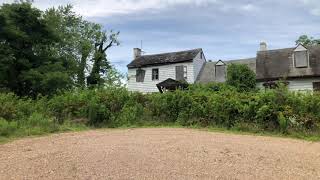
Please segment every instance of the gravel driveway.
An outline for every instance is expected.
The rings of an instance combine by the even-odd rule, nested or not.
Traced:
[[[0,145],[0,179],[124,179],[241,179],[320,179],[320,143],[309,142],[290,139],[218,133],[187,129],[156,128],[156,129],[110,130],[103,130],[52,135],[47,137],[33,138],[18,140],[8,144]]]

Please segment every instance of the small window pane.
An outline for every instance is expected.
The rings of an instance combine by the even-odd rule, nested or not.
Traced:
[[[144,82],[145,72],[145,70],[139,69],[137,70],[136,71],[136,82]]]
[[[313,90],[316,91],[320,91],[320,82],[313,82]]]
[[[184,66],[184,79],[187,79],[187,66]]]
[[[308,65],[308,59],[307,55],[308,55],[307,51],[298,51],[294,53],[295,65],[297,67],[307,67]]]
[[[152,80],[159,80],[159,69],[152,69]]]

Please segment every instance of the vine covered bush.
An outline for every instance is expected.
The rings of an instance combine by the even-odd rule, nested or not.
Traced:
[[[9,93],[4,93],[0,94],[0,131],[0,136],[10,136],[16,134],[30,135],[34,134],[49,133],[69,129],[73,126],[96,127],[121,127],[151,125],[163,125],[174,124],[189,127],[215,127],[245,131],[264,132],[277,132],[287,134],[295,133],[312,134],[320,134],[320,94],[308,92],[300,93],[287,91],[285,88],[279,88],[274,90],[245,92],[239,91],[234,87],[223,84],[210,84],[206,85],[194,85],[190,86],[189,90],[183,91],[168,92],[163,94],[158,93],[146,94],[128,92],[126,88],[116,87],[110,87],[99,89],[66,91],[50,98],[46,97],[39,97],[34,100],[26,98],[19,98],[13,94]]]

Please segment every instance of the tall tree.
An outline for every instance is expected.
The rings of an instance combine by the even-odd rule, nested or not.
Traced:
[[[109,34],[107,32],[103,32],[97,36],[97,37],[95,45],[95,49],[92,61],[93,61],[93,66],[89,76],[88,75],[87,81],[89,86],[100,86],[104,84],[104,79],[103,77],[111,67],[110,63],[107,58],[106,51],[110,48],[114,46],[118,46],[119,44],[118,38],[119,32],[114,33],[112,30]]]
[[[314,37],[310,37],[306,35],[303,35],[299,37],[297,41],[296,39],[296,45],[301,44],[306,46],[315,45],[320,45],[320,39],[315,39]]]
[[[85,87],[86,74],[90,74],[90,77],[96,77],[94,78],[88,78],[88,80],[99,78],[95,73],[89,71],[91,70],[95,72],[105,69],[109,68],[108,64],[105,57],[105,50],[116,44],[117,41],[115,35],[117,33],[112,33],[108,36],[102,29],[102,27],[98,24],[86,21],[79,15],[78,15],[72,11],[72,5],[68,5],[66,6],[61,6],[57,8],[51,8],[46,11],[44,16],[48,23],[59,35],[62,40],[62,42],[56,46],[56,50],[61,54],[65,55],[68,59],[77,62],[76,80],[77,84],[81,87]],[[104,47],[104,43],[112,42],[110,47]],[[94,84],[91,80],[88,84]],[[89,67],[93,64],[92,68]],[[92,62],[88,61],[92,59]]]
[[[65,89],[72,86],[72,73],[68,70],[72,68],[72,63],[71,63],[61,56],[56,56],[51,52],[51,47],[60,42],[59,38],[46,23],[42,17],[42,12],[35,8],[33,8],[29,2],[16,2],[18,3],[7,4],[3,4],[0,8],[0,78],[1,88],[5,88],[10,90],[21,96],[36,96],[40,93],[46,95],[50,95],[60,89]]]

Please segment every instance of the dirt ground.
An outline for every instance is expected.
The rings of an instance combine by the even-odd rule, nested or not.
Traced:
[[[156,128],[152,129],[104,130],[74,133],[58,134],[45,137],[23,139],[0,145],[0,179],[104,179],[206,179],[320,179],[320,143],[281,138],[226,134],[187,129]]]

